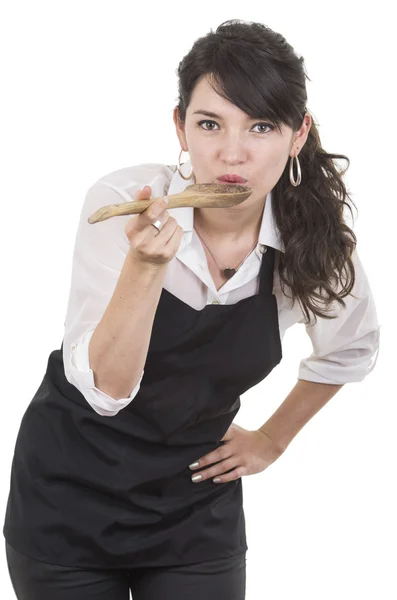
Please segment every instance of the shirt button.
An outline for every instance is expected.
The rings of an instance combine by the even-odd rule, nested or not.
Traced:
[[[219,304],[221,303],[217,300],[213,300],[212,303],[213,304]]]
[[[77,346],[73,344],[71,348],[72,350],[73,351],[74,351],[76,347]]]
[[[262,254],[266,253],[267,249],[267,246],[266,246],[262,244],[260,244],[260,251]]]

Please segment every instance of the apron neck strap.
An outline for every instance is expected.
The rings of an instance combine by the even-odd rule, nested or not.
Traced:
[[[275,259],[276,249],[270,246],[267,246],[267,250],[262,256],[260,271],[260,280],[259,293],[260,295],[271,294],[273,289],[273,278]]]

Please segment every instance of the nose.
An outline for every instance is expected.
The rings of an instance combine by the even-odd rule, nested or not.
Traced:
[[[220,153],[220,158],[226,163],[232,165],[237,165],[247,161],[247,150],[244,143],[239,139],[234,139],[229,141],[225,140],[225,141],[221,148]]]

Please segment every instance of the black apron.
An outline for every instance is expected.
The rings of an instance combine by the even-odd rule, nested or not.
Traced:
[[[139,391],[130,404],[113,417],[101,416],[94,411],[77,388],[68,382],[65,375],[61,348],[50,353],[44,378],[22,418],[12,463],[10,489],[3,531],[5,538],[15,550],[33,558],[54,564],[87,568],[125,568],[180,565],[236,555],[247,550],[241,478],[216,485],[211,479],[192,483],[190,464],[225,443],[221,440],[240,408],[240,395],[264,379],[282,359],[276,298],[272,293],[275,250],[269,246],[262,256],[259,293],[230,305],[211,304],[198,311],[163,288],[155,315],[145,368]]]

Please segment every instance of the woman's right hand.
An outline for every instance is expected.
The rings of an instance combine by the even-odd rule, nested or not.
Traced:
[[[142,212],[133,216],[127,223],[125,227],[125,233],[129,241],[132,253],[138,261],[155,266],[160,266],[170,261],[175,255],[178,250],[184,232],[183,228],[179,226],[175,218],[170,216],[166,209],[168,205],[161,197],[151,204]],[[146,186],[136,192],[135,200],[142,200],[150,198],[152,191],[150,186]],[[162,220],[163,226],[160,232],[152,224],[158,219]]]

